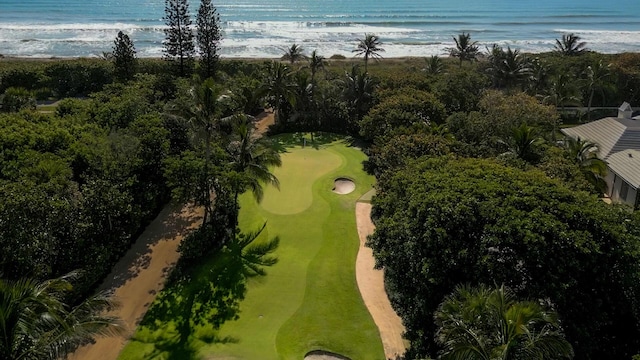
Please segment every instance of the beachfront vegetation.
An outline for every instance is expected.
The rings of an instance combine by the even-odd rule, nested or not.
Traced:
[[[456,46],[450,49],[450,56],[459,58],[459,65],[462,66],[463,61],[467,61],[471,62],[477,59],[480,51],[476,41],[471,41],[471,37],[470,33],[464,33],[464,32],[453,38]]]
[[[556,39],[556,43],[554,47],[554,50],[562,55],[567,56],[573,56],[580,55],[589,50],[586,47],[586,42],[581,41],[581,37],[571,33],[567,34],[563,34],[561,39]]]
[[[239,322],[210,325],[241,334],[256,327],[255,339],[293,356],[303,355],[305,340],[293,330],[300,322],[285,324],[286,334],[274,339],[278,329],[257,327],[245,319],[248,313],[258,317],[271,293],[253,286],[219,290],[242,291],[243,302],[224,303],[222,293],[205,300],[208,288],[247,282],[226,252],[235,246],[235,255],[263,222],[262,209],[302,205],[271,199],[267,186],[262,204],[256,204],[250,195],[235,196],[248,189],[260,193],[258,178],[245,171],[251,149],[260,149],[247,116],[271,107],[278,116],[270,134],[306,131],[308,142],[323,130],[361,139],[369,156],[365,169],[376,176],[378,195],[374,201],[378,231],[371,240],[380,265],[385,265],[391,300],[406,324],[411,347],[407,357],[436,356],[439,352],[433,315],[446,296],[462,283],[509,286],[519,298],[548,300],[557,312],[560,326],[579,359],[627,358],[640,352],[637,297],[639,290],[638,215],[597,201],[602,177],[601,164],[582,149],[553,142],[562,123],[585,121],[585,110],[568,108],[573,102],[591,109],[593,118],[609,114],[598,106],[617,107],[623,100],[640,105],[640,55],[634,54],[607,55],[585,52],[578,56],[522,54],[509,48],[492,47],[475,61],[460,67],[458,59],[432,58],[426,72],[424,59],[386,60],[360,68],[357,60],[324,60],[316,51],[314,64],[271,61],[218,61],[215,80],[179,77],[180,71],[163,61],[141,58],[131,81],[120,83],[113,62],[101,60],[0,61],[0,92],[3,96],[0,128],[0,274],[10,282],[27,274],[39,280],[55,278],[75,269],[84,269],[70,300],[74,304],[89,296],[154,215],[169,201],[194,201],[208,207],[206,225],[187,238],[179,248],[183,258],[172,286],[186,311],[203,302],[240,317]],[[282,270],[297,250],[285,238],[303,237],[283,217],[270,219],[261,238],[282,235],[277,254],[280,263],[268,269],[266,279]],[[300,308],[299,319],[313,319],[313,309],[323,304],[312,301]],[[183,323],[181,336],[212,336]],[[229,353],[255,358],[249,348],[234,347]],[[280,310],[294,312],[302,303],[293,301]],[[309,274],[326,270],[320,262],[310,267]],[[261,249],[269,260],[275,244]],[[345,269],[328,261],[331,272]],[[36,100],[50,107],[32,109]],[[341,343],[339,337],[329,337],[326,343]],[[189,306],[189,290],[198,294]],[[349,166],[357,169],[364,156]],[[159,298],[171,299],[173,289]],[[289,185],[280,178],[283,193]],[[207,66],[199,61],[196,72]]]
[[[358,43],[356,49],[352,50],[357,56],[363,56],[364,61],[365,65],[365,73],[368,68],[368,60],[371,58],[377,60],[381,59],[382,57],[379,53],[386,51],[381,47],[382,43],[379,37],[375,34],[367,33],[363,39],[357,39]]]
[[[215,77],[219,60],[219,56],[220,42],[222,38],[222,30],[220,26],[220,21],[218,12],[211,2],[211,0],[201,0],[196,19],[196,29],[197,27],[196,39],[198,50],[200,66],[200,72],[203,78]]]
[[[194,64],[195,48],[193,31],[191,27],[192,22],[189,11],[189,4],[187,0],[165,0],[165,14],[164,19],[167,26],[165,33],[164,50],[163,48],[164,59],[170,62],[175,73],[182,77],[191,75]]]
[[[132,80],[137,71],[137,61],[135,48],[133,43],[127,34],[125,34],[120,30],[114,42],[113,52],[111,54],[111,58],[113,62],[114,70],[114,78],[120,81],[127,81]]]

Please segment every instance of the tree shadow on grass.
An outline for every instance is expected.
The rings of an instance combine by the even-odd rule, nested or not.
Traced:
[[[222,249],[210,259],[197,264],[187,264],[188,268],[178,270],[158,297],[139,324],[139,328],[132,340],[153,345],[153,350],[143,356],[146,360],[161,356],[169,360],[198,359],[198,350],[207,344],[222,343],[237,343],[239,339],[228,337],[219,337],[217,331],[226,321],[239,319],[239,307],[246,294],[246,282],[249,277],[265,274],[261,267],[273,265],[277,260],[269,255],[278,247],[278,238],[255,245],[251,245],[261,232],[264,226],[259,231],[247,234],[239,234],[236,239]]]
[[[297,133],[289,133],[279,134],[271,138],[273,146],[277,151],[283,153],[296,146],[309,147],[319,150],[325,145],[332,143],[336,141],[342,140],[351,145],[354,140],[350,137],[333,133],[319,132],[299,132]]]

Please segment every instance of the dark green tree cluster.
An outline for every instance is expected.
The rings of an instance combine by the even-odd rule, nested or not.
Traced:
[[[639,249],[640,219],[623,208],[613,207],[586,193],[570,189],[535,170],[524,171],[500,165],[490,160],[449,158],[422,158],[379,178],[378,196],[374,198],[374,216],[377,229],[368,242],[374,250],[378,266],[384,267],[388,292],[393,305],[403,319],[411,345],[410,358],[435,354],[439,348],[435,343],[436,325],[430,320],[444,298],[460,284],[505,284],[519,296],[532,299],[548,299],[555,305],[565,334],[579,358],[627,358],[638,352],[640,335],[637,297],[640,281]]]
[[[75,292],[84,293],[107,273],[141,230],[168,200],[169,193],[162,170],[163,161],[171,151],[171,134],[160,114],[152,92],[142,80],[138,82],[114,85],[86,100],[63,100],[54,114],[42,114],[35,112],[14,113],[0,116],[0,157],[0,249],[0,271],[6,279],[16,279],[26,274],[39,279],[54,278],[75,269],[83,269],[84,276],[79,280]]]

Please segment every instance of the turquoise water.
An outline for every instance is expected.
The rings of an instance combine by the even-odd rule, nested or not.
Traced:
[[[228,57],[275,57],[281,55],[282,49],[294,43],[302,44],[308,52],[316,48],[322,55],[342,54],[350,57],[357,40],[367,33],[374,33],[382,39],[385,57],[443,55],[453,43],[452,36],[464,31],[472,33],[472,38],[487,46],[496,43],[531,52],[548,51],[563,33],[572,32],[582,37],[593,50],[609,53],[629,51],[640,52],[640,0],[539,0],[535,1],[519,0],[281,0],[220,0],[214,2],[220,13],[224,35],[222,55]],[[39,57],[97,56],[111,49],[118,30],[123,30],[131,36],[141,57],[162,56],[164,0],[0,0],[0,54],[16,56]],[[195,14],[199,1],[191,1],[191,11]]]

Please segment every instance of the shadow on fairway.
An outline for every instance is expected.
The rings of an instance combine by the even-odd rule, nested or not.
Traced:
[[[218,343],[238,343],[238,339],[230,337],[219,338],[217,331],[226,321],[238,319],[239,307],[246,294],[246,280],[251,277],[265,275],[263,267],[275,264],[277,259],[270,255],[277,248],[279,241],[277,237],[265,243],[252,244],[264,228],[264,224],[259,231],[239,235],[209,259],[198,263],[182,264],[187,268],[177,268],[172,275],[170,281],[145,315],[133,340],[142,343],[153,345],[153,350],[144,354],[142,358],[147,359],[162,357],[169,360],[198,359],[198,350],[204,345]]]
[[[308,131],[303,133],[288,133],[275,135],[271,139],[273,147],[279,152],[283,153],[296,146],[305,147],[310,147],[317,150],[321,149],[325,145],[338,141],[343,141],[350,146],[355,146],[357,142],[355,139],[341,135],[332,133],[316,132],[312,133]]]

